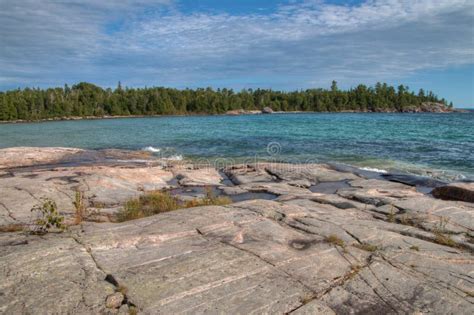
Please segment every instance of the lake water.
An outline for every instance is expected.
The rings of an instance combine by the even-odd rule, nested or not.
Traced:
[[[146,149],[166,158],[210,159],[214,161],[240,162],[248,159],[284,161],[304,163],[311,162],[337,162],[364,168],[410,173],[448,179],[474,179],[474,112],[469,113],[435,114],[316,113],[233,116],[206,116],[138,118],[68,121],[0,125],[0,147],[25,146],[59,146],[92,149],[116,148],[137,150]]]

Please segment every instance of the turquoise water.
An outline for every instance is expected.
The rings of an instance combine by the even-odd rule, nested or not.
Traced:
[[[270,160],[297,162],[335,162],[390,171],[399,171],[452,179],[474,179],[474,112],[468,113],[438,114],[385,114],[363,113],[324,113],[224,116],[163,117],[68,121],[0,125],[0,147],[25,146],[59,146],[92,149],[117,148],[138,150],[149,147],[155,154],[174,159],[181,157],[193,159],[224,159],[237,162],[247,159]]]

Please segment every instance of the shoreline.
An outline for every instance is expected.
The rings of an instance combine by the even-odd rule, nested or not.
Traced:
[[[69,150],[77,152],[82,152],[70,160],[50,163],[22,166],[27,168],[55,166],[66,166],[70,167],[102,165],[111,163],[158,162],[173,164],[180,164],[185,165],[189,164],[201,167],[212,167],[217,169],[234,165],[247,164],[265,164],[269,163],[295,165],[309,165],[313,164],[322,165],[327,165],[334,169],[361,175],[369,178],[384,179],[392,176],[403,177],[409,182],[423,182],[432,183],[437,182],[443,184],[458,182],[464,182],[469,183],[474,182],[474,178],[460,171],[444,169],[436,169],[431,167],[415,168],[411,170],[401,168],[385,167],[379,164],[373,165],[359,165],[348,161],[324,160],[310,161],[280,158],[234,157],[209,157],[205,158],[201,157],[187,157],[180,154],[176,154],[169,156],[162,156],[156,153],[160,151],[152,147],[137,149],[107,148],[94,149],[70,147],[38,147],[17,146],[11,147],[0,148],[0,155],[2,151],[9,150],[21,149],[32,150]],[[0,156],[0,171],[6,168],[1,165],[2,160]]]
[[[233,113],[220,113],[216,114],[204,113],[189,113],[183,114],[157,115],[131,115],[109,116],[79,116],[59,117],[47,118],[35,120],[14,120],[10,121],[0,120],[0,125],[5,124],[16,124],[39,123],[45,122],[68,121],[95,120],[121,119],[136,118],[149,118],[172,117],[190,117],[197,116],[195,117],[212,116],[241,116],[258,115],[293,114],[346,114],[350,113],[357,114],[441,114],[464,113],[469,113],[470,109],[455,108],[454,110],[443,112],[414,112],[392,111],[354,111],[350,110],[326,112],[310,111],[276,111],[270,114],[270,113],[257,112],[250,110],[246,112],[242,112],[237,114]]]

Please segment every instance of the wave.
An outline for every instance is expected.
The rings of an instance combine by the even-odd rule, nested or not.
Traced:
[[[145,151],[155,153],[160,152],[161,150],[160,148],[156,148],[152,146],[147,146],[147,147],[140,149],[143,151]]]
[[[386,170],[374,168],[368,167],[361,167],[360,169],[362,170],[374,172],[381,173],[385,174],[388,173]]]

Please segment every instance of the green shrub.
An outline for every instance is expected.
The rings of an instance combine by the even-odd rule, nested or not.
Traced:
[[[122,222],[125,221],[132,220],[149,216],[161,213],[175,210],[179,208],[179,203],[177,198],[172,196],[168,193],[162,192],[150,192],[142,195],[138,198],[130,200],[125,203],[124,207],[118,214],[118,221]]]
[[[48,198],[42,198],[43,202],[40,204],[34,206],[31,210],[32,212],[36,212],[40,215],[34,222],[32,232],[38,234],[44,234],[49,232],[53,230],[61,231],[65,230],[66,226],[64,224],[64,217],[58,212],[56,203],[52,200]]]

